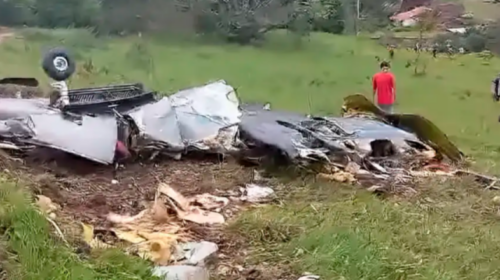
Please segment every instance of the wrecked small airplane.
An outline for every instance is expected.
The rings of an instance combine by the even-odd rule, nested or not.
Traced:
[[[221,80],[197,87],[182,90],[170,96],[160,96],[155,92],[147,90],[141,83],[79,89],[69,89],[65,81],[75,71],[75,63],[66,50],[58,48],[50,51],[43,59],[43,68],[48,76],[55,80],[50,98],[2,98],[0,105],[0,148],[21,151],[45,147],[63,151],[103,164],[110,164],[115,162],[118,144],[122,143],[133,155],[147,152],[153,155],[161,153],[178,158],[184,153],[194,150],[223,154],[239,152],[250,158],[258,153],[260,157],[278,156],[290,162],[312,162],[316,161],[335,162],[344,165],[353,160],[360,163],[365,158],[389,158],[404,155],[424,155],[428,158],[440,158],[447,157],[452,161],[460,161],[463,155],[437,127],[423,117],[414,115],[385,114],[362,95],[353,95],[345,98],[344,117],[310,117],[297,113],[272,110],[269,105],[240,105],[235,89]],[[8,83],[35,85],[32,80],[9,78]]]

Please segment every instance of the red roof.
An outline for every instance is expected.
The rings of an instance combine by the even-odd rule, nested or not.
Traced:
[[[412,19],[421,15],[430,10],[429,8],[421,6],[422,7],[417,7],[409,11],[400,13],[393,16],[390,19],[394,21],[398,21],[398,22],[410,19]]]

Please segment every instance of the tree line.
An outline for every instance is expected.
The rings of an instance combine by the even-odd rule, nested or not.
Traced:
[[[378,0],[207,0],[11,0],[0,0],[0,25],[9,26],[23,26],[49,28],[91,28],[98,34],[154,33],[194,33],[219,37],[229,41],[245,44],[264,39],[265,33],[275,29],[286,29],[301,35],[306,35],[312,31],[323,31],[337,34],[355,32],[361,21],[367,28],[388,25],[388,16],[393,12],[391,3],[396,3],[396,0],[385,1],[383,6]]]

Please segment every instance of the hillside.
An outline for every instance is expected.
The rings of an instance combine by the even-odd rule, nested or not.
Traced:
[[[498,19],[500,12],[500,3],[492,3],[493,1],[470,0],[462,0],[465,6],[467,11],[473,13],[476,19],[493,20]]]
[[[500,250],[500,225],[496,217],[497,209],[490,201],[498,193],[480,189],[469,181],[454,185],[438,182],[420,187],[418,195],[409,199],[397,197],[383,199],[348,185],[315,183],[306,180],[299,182],[281,182],[287,185],[287,190],[280,194],[283,204],[265,206],[246,212],[231,222],[228,234],[235,233],[244,239],[249,256],[244,265],[261,265],[269,274],[283,272],[298,274],[308,271],[327,279],[496,279],[499,271],[495,260]],[[344,96],[354,93],[371,94],[371,77],[378,69],[376,57],[386,58],[387,51],[368,39],[322,34],[314,34],[300,45],[284,34],[273,34],[268,43],[260,48],[183,41],[140,38],[98,39],[83,31],[60,30],[53,33],[32,30],[18,33],[24,38],[5,40],[0,47],[0,76],[32,76],[47,81],[39,65],[41,51],[52,45],[58,45],[61,41],[76,54],[82,67],[71,81],[71,87],[141,81],[152,88],[167,93],[213,80],[224,79],[238,89],[239,97],[244,101],[270,102],[274,108],[321,114],[338,114]],[[499,173],[496,167],[500,162],[498,118],[500,106],[492,101],[489,84],[499,70],[500,60],[485,61],[473,54],[464,56],[431,58],[427,53],[422,56],[428,67],[425,75],[415,76],[412,67],[406,68],[407,61],[415,58],[414,53],[398,49],[391,67],[397,78],[397,112],[421,114],[436,123],[475,163],[473,168],[493,174]],[[8,218],[18,220],[21,225],[31,225],[31,234],[20,235],[14,244],[6,240],[6,247],[11,250],[24,248],[22,262],[17,264],[34,279],[34,273],[50,263],[61,261],[61,256],[49,250],[44,221],[34,214],[25,215],[20,212]],[[73,260],[60,264],[62,274],[53,279],[126,279],[110,277],[120,272],[120,260],[109,269],[103,261],[90,265]],[[25,211],[22,202],[4,194],[1,204]],[[65,278],[62,268],[73,271],[85,270],[88,276]],[[127,269],[129,280],[146,270],[141,267]],[[41,239],[32,241],[33,235]]]

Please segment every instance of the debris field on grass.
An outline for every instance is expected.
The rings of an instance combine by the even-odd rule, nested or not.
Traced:
[[[90,249],[99,249],[113,247],[126,248],[126,252],[140,256],[150,260],[158,266],[175,263],[182,263],[182,258],[177,252],[176,261],[169,258],[179,246],[195,241],[207,242],[217,245],[216,273],[226,275],[228,279],[235,279],[255,268],[237,266],[244,262],[245,254],[240,240],[225,235],[219,223],[211,224],[200,224],[179,218],[163,197],[159,197],[164,204],[160,205],[154,203],[159,185],[167,185],[187,198],[200,198],[194,203],[197,207],[204,198],[220,197],[224,203],[219,212],[215,212],[226,219],[230,218],[244,207],[243,201],[262,202],[258,196],[245,193],[239,187],[245,187],[247,182],[253,181],[254,173],[251,168],[244,168],[231,161],[221,162],[214,158],[196,159],[186,159],[182,161],[166,160],[158,160],[154,163],[133,163],[121,168],[115,180],[112,167],[92,164],[70,156],[69,158],[51,162],[45,166],[27,159],[25,164],[12,169],[8,172],[15,176],[22,176],[24,182],[28,182],[37,196],[37,204],[48,217],[60,225],[66,239],[83,239]],[[67,163],[72,162],[76,168],[59,166],[61,162]],[[159,254],[155,255],[153,250],[156,245],[160,245]],[[66,224],[68,220],[72,223],[68,228]],[[261,279],[275,279],[270,276]],[[139,219],[127,219],[134,216]]]
[[[192,267],[202,266],[205,259],[214,254],[224,241],[219,227],[246,205],[273,201],[274,187],[259,184],[260,178],[253,171],[270,166],[290,166],[315,174],[318,179],[360,185],[371,191],[413,194],[418,183],[428,177],[438,176],[449,178],[471,175],[487,188],[497,188],[498,179],[462,169],[464,156],[439,128],[422,116],[407,114],[386,114],[362,95],[352,95],[345,98],[341,117],[313,116],[271,109],[269,104],[240,104],[234,89],[222,80],[202,86],[185,90],[168,97],[155,98],[150,92],[140,103],[119,108],[115,106],[112,114],[101,112],[70,114],[49,107],[45,99],[3,98],[7,103],[0,103],[0,142],[5,170],[34,188],[41,209],[52,221],[60,216],[81,222],[81,236],[90,248],[121,247],[128,253],[138,255],[153,262],[158,271],[173,270],[180,275],[188,270],[206,277],[205,273]],[[210,252],[193,262],[192,255],[200,250]],[[231,252],[222,250],[219,256],[228,256]]]

